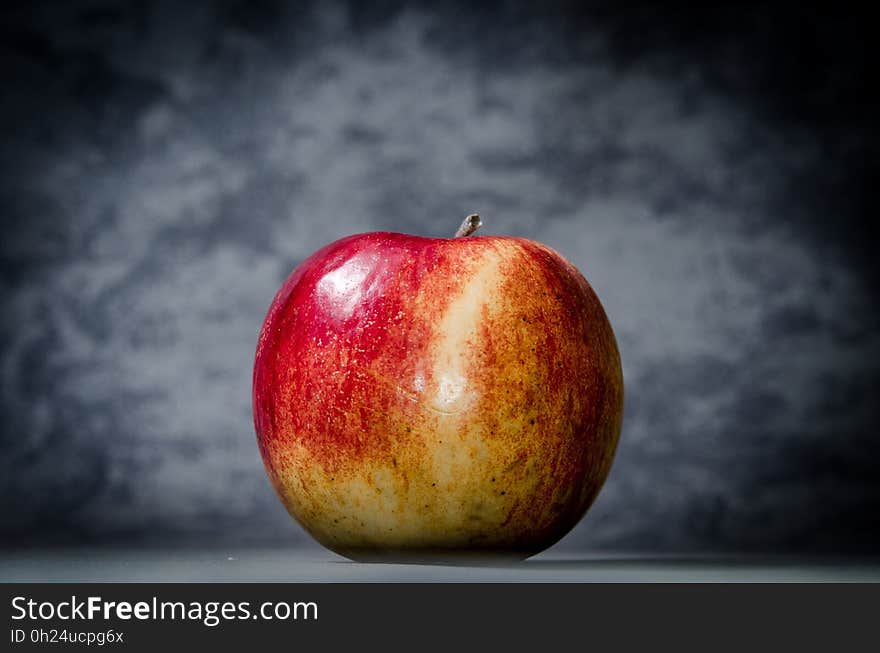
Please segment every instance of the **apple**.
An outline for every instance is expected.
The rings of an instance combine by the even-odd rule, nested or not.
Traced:
[[[525,559],[555,543],[581,520],[609,473],[622,425],[623,381],[619,354],[612,328],[600,301],[580,272],[552,248],[524,238],[470,235],[481,225],[477,215],[468,216],[455,238],[429,238],[382,231],[345,237],[317,251],[294,270],[276,294],[259,335],[253,377],[253,409],[258,445],[270,480],[289,513],[321,544],[354,560],[441,560],[477,556]]]

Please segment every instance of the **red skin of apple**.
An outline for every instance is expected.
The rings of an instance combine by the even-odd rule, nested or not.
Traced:
[[[258,444],[269,478],[288,511],[314,538],[330,549],[354,559],[424,559],[491,554],[524,558],[551,546],[583,517],[609,473],[622,422],[623,381],[619,354],[611,326],[596,295],[577,269],[549,247],[523,238],[481,236],[442,240],[378,231],[347,237],[322,248],[297,267],[275,295],[259,337],[253,377],[253,407]]]

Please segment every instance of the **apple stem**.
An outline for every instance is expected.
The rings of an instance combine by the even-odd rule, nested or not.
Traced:
[[[482,225],[482,224],[479,214],[470,214],[463,221],[454,236],[456,238],[469,236],[479,229]]]

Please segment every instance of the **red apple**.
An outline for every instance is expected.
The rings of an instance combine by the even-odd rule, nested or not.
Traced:
[[[253,379],[253,408],[258,443],[270,480],[290,514],[321,544],[352,559],[428,559],[485,554],[525,558],[553,544],[582,518],[606,479],[616,448],[622,419],[623,379],[615,336],[597,296],[577,269],[549,247],[524,238],[470,236],[480,220],[470,215],[455,239],[429,238],[385,232],[359,234],[338,240],[313,254],[291,273],[274,298],[259,337]]]

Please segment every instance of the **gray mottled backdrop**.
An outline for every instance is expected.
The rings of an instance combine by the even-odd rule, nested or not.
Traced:
[[[195,544],[315,546],[286,515],[264,476],[253,433],[249,393],[255,338],[275,289],[295,265],[317,247],[353,232],[384,229],[448,236],[469,210],[483,214],[486,233],[515,234],[547,242],[578,264],[602,298],[618,335],[627,386],[625,425],[614,469],[592,511],[559,548],[602,550],[723,550],[876,552],[880,549],[879,410],[880,332],[869,163],[876,155],[876,106],[863,92],[870,61],[863,18],[767,10],[677,10],[600,4],[584,9],[552,4],[541,12],[516,5],[376,5],[271,3],[84,3],[39,3],[3,10],[0,167],[0,540],[8,545],[75,544]]]

